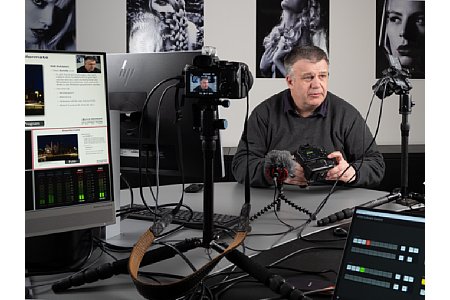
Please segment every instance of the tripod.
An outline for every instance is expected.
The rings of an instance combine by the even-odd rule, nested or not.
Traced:
[[[277,179],[279,178],[275,176],[273,180],[275,185],[277,196],[274,200],[274,201],[269,204],[253,215],[250,219],[250,221],[256,220],[259,217],[270,210],[275,207],[276,211],[280,211],[281,207],[281,203],[282,201],[289,205],[295,209],[306,214],[310,217],[312,216],[312,213],[308,210],[300,206],[289,200],[288,199],[284,193],[283,188],[283,182]]]
[[[203,236],[203,246],[208,248],[213,238],[213,225],[214,203],[214,159],[216,147],[216,142],[218,139],[218,130],[227,128],[227,121],[224,119],[218,119],[218,114],[217,109],[219,104],[225,107],[229,107],[230,103],[228,99],[223,101],[216,99],[212,100],[208,99],[199,99],[198,107],[200,110],[200,114],[195,114],[194,118],[194,129],[200,131],[200,138],[202,142],[202,147],[204,166],[203,165],[204,181],[204,188],[203,201],[204,213]],[[201,125],[196,129],[196,124]]]

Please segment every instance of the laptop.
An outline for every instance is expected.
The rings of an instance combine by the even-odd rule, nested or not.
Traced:
[[[357,207],[354,212],[336,283],[332,300],[362,300],[383,299],[408,300],[425,299],[425,215],[413,215],[406,212],[395,212],[361,207]]]

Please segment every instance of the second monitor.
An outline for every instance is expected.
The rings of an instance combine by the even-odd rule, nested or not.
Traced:
[[[162,177],[161,183],[181,183],[181,177],[178,136],[182,138],[183,166],[186,182],[203,181],[203,162],[202,143],[199,133],[194,130],[196,115],[198,111],[196,107],[197,99],[184,99],[184,88],[180,88],[178,102],[181,106],[181,113],[182,117],[179,121],[180,133],[177,132],[177,107],[176,88],[169,88],[163,97],[163,90],[178,81],[175,79],[161,85],[151,97],[145,111],[142,111],[145,100],[152,89],[163,80],[176,77],[182,78],[182,72],[187,64],[192,64],[193,58],[201,53],[195,51],[189,52],[131,53],[107,54],[107,61],[109,95],[110,99],[110,109],[121,111],[120,156],[121,173],[128,178],[133,178],[131,186],[137,186],[136,178],[139,178],[138,166],[139,146],[141,147],[141,166],[149,168],[154,176],[156,165],[156,123],[159,106],[159,173]],[[225,175],[223,153],[220,138],[216,142],[216,147],[214,165],[215,180],[220,181]],[[139,123],[142,112],[144,119],[141,142],[139,140]]]

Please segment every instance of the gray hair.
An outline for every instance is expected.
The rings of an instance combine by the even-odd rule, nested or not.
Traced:
[[[325,60],[329,66],[329,60],[326,53],[320,48],[316,46],[309,45],[307,46],[301,46],[295,47],[285,56],[284,61],[284,66],[286,71],[286,75],[291,75],[292,70],[292,66],[299,60],[303,59],[308,60],[314,62],[318,62],[322,60]]]

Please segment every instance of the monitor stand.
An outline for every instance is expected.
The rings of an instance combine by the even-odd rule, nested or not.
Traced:
[[[93,245],[93,236],[100,237],[101,228],[93,228],[73,231],[25,238],[25,264],[26,274],[32,275],[47,274],[52,274],[72,271],[78,268],[84,264],[94,246]]]

